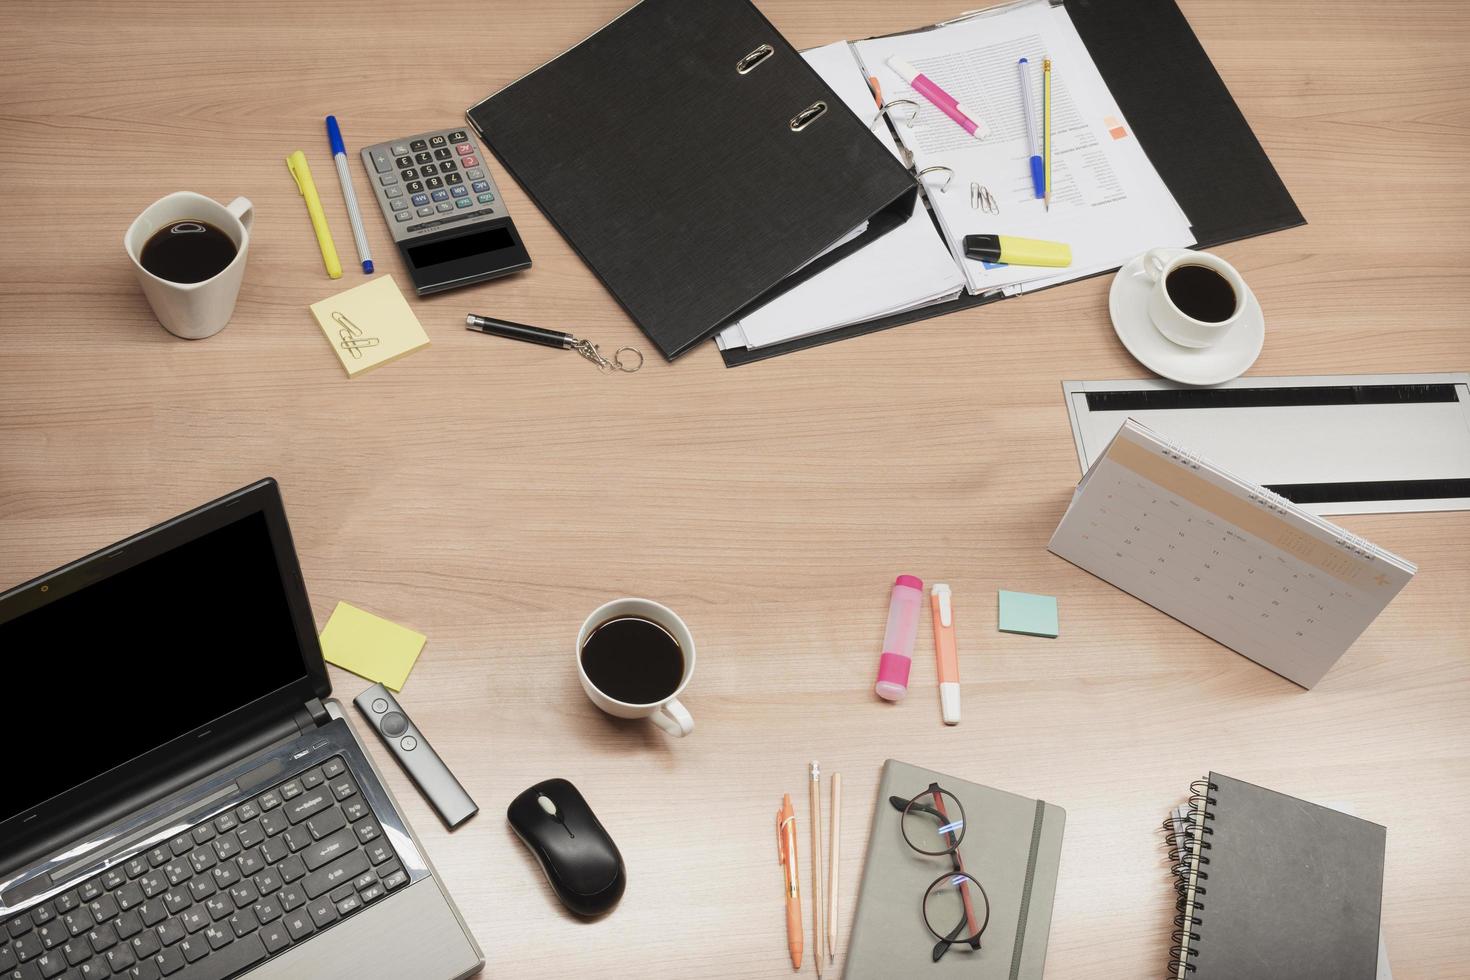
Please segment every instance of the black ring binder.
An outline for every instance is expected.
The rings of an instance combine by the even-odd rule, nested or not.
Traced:
[[[1210,808],[1217,803],[1216,796],[1210,795],[1220,787],[1208,779],[1200,779],[1191,783],[1183,830],[1177,828],[1172,817],[1164,822],[1165,837],[1176,893],[1176,913],[1168,966],[1170,980],[1179,980],[1197,969],[1190,959],[1199,955],[1200,934],[1196,929],[1201,923],[1201,916],[1197,914],[1205,908],[1199,899],[1206,895],[1206,889],[1200,883],[1208,880],[1209,873],[1200,869],[1210,864],[1209,857],[1201,853],[1212,849],[1212,844],[1206,837],[1213,835],[1213,829],[1206,824],[1216,818]]]

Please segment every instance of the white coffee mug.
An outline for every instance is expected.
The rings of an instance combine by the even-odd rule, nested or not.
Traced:
[[[683,738],[692,732],[694,724],[689,712],[677,699],[692,678],[696,658],[694,641],[687,626],[677,614],[661,604],[645,599],[628,597],[613,600],[602,605],[587,617],[578,634],[574,650],[580,681],[589,699],[602,710],[616,717],[632,719],[647,718],[670,735]],[[669,695],[656,702],[645,704],[632,704],[615,699],[601,691],[589,678],[582,664],[581,653],[587,640],[594,630],[613,619],[635,617],[656,623],[668,632],[678,644],[683,654],[683,673],[677,686]]]
[[[228,322],[233,312],[242,282],[253,218],[253,204],[247,199],[239,196],[225,206],[196,192],[177,192],[158,199],[133,220],[124,237],[124,246],[133,264],[135,275],[159,322],[173,334],[186,339],[204,339],[220,331]],[[151,236],[160,229],[189,218],[212,224],[230,237],[236,248],[236,255],[225,268],[211,278],[196,283],[181,283],[163,279],[144,268],[141,262],[142,249]]]
[[[1143,270],[1153,284],[1148,303],[1149,316],[1157,330],[1169,340],[1181,346],[1199,349],[1211,347],[1218,343],[1243,319],[1247,306],[1248,289],[1238,271],[1226,261],[1210,253],[1169,249],[1152,249],[1142,259]],[[1235,296],[1234,311],[1228,318],[1213,322],[1198,320],[1181,311],[1169,295],[1166,284],[1169,275],[1179,266],[1198,266],[1217,272],[1231,287]]]

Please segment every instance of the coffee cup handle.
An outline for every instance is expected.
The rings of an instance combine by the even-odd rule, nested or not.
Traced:
[[[1164,254],[1173,250],[1164,248],[1154,248],[1145,253],[1141,261],[1142,268],[1152,283],[1157,282],[1162,275],[1164,269],[1168,264],[1172,257]]]
[[[251,229],[253,222],[253,205],[250,200],[242,196],[234,199],[226,206],[226,210],[239,220],[248,233]]]
[[[692,732],[694,725],[692,717],[679,701],[671,700],[665,704],[656,712],[650,716],[650,720],[667,733],[674,737],[684,737]]]

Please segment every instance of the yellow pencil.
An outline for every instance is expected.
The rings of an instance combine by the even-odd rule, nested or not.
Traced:
[[[1044,207],[1048,212],[1052,192],[1052,60],[1046,57],[1043,62],[1043,130],[1044,176]]]

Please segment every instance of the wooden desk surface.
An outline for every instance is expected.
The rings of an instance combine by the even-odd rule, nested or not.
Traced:
[[[1069,812],[1048,964],[1053,978],[1161,975],[1174,902],[1157,827],[1193,779],[1213,768],[1315,801],[1346,801],[1389,828],[1383,923],[1397,979],[1465,975],[1470,849],[1462,829],[1470,797],[1470,514],[1359,515],[1342,524],[1419,564],[1417,578],[1310,694],[1045,552],[1079,472],[1059,382],[1146,376],[1111,332],[1104,278],[734,371],[709,347],[630,377],[603,377],[579,357],[466,333],[465,311],[572,329],[609,347],[644,343],[632,324],[500,167],[491,164],[536,264],[526,275],[413,303],[433,346],[349,382],[306,308],[363,277],[328,281],[284,155],[306,149],[348,269],[354,255],[321,119],[336,112],[350,148],[460,121],[463,109],[611,19],[626,0],[131,4],[9,2],[0,49],[0,216],[0,587],[16,583],[268,473],[282,482],[318,624],[345,598],[430,636],[402,699],[485,811],[451,837],[377,743],[369,743],[499,977],[779,977],[788,973],[772,818],[785,790],[805,821],[807,760],[846,777],[842,850],[843,936],[852,915],[880,763],[891,756],[1059,803]],[[1467,296],[1470,8],[1455,2],[1322,5],[1301,0],[1183,0],[1188,16],[1311,224],[1218,250],[1242,270],[1265,306],[1270,334],[1254,375],[1463,370],[1470,366]],[[119,247],[123,229],[150,200],[177,189],[254,200],[257,214],[244,289],[232,325],[207,342],[176,341],[155,323]],[[698,670],[686,700],[699,726],[687,741],[602,716],[579,691],[571,646],[582,618],[607,597],[653,596],[681,612],[698,640]],[[627,896],[610,920],[587,926],[566,916],[500,814],[517,791],[550,775],[576,781],[620,844],[630,869]],[[870,695],[891,576],[902,571],[953,583],[962,652],[965,723],[940,725],[928,628],[921,629],[909,702],[893,708]],[[762,8],[798,47],[895,30],[955,14],[964,4],[762,0]],[[997,587],[1058,595],[1063,635],[1053,642],[995,632]],[[408,281],[370,200],[365,225],[381,270]],[[346,703],[365,683],[334,669],[337,695]]]

